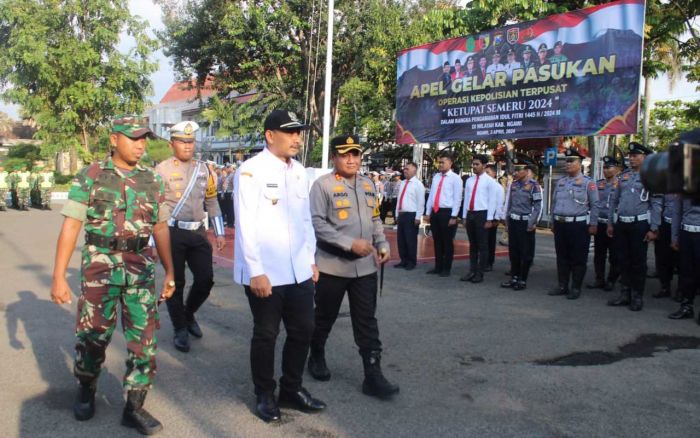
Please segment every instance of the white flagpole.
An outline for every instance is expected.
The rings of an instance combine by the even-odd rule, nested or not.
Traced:
[[[322,169],[328,169],[329,149],[330,121],[331,98],[332,58],[333,50],[334,0],[329,0],[328,5],[327,46],[326,58],[325,79],[324,104],[323,125],[322,160]]]

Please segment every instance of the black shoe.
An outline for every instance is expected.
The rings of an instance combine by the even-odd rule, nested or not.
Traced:
[[[257,394],[256,411],[256,415],[261,419],[266,422],[276,422],[280,420],[281,416],[279,408],[274,396],[274,394]]]
[[[190,344],[189,339],[188,328],[182,328],[180,329],[176,329],[174,339],[174,345],[176,349],[182,352],[190,352]]]
[[[435,268],[432,269],[426,272],[426,274],[433,275],[437,275],[441,273],[442,272]]]
[[[451,271],[449,270],[444,270],[438,275],[441,277],[449,277],[451,275]]]
[[[395,268],[405,268],[407,265],[405,263],[401,262],[393,266]]]
[[[501,283],[500,287],[505,288],[514,288],[515,285],[517,285],[518,281],[516,277],[513,277],[512,279]]]
[[[661,286],[663,287],[656,293],[651,296],[654,298],[659,298],[670,297],[671,294],[669,288],[665,286]]]
[[[191,321],[190,319],[187,323],[187,331],[192,335],[197,338],[202,338],[203,336],[202,330],[197,322],[194,318],[194,316],[191,316]]]
[[[319,412],[325,409],[326,405],[323,401],[313,398],[305,388],[301,388],[294,392],[288,392],[280,389],[279,400],[280,406],[288,407],[294,409],[304,412],[311,413]]]
[[[522,280],[519,280],[513,287],[514,290],[522,290],[526,289],[526,281]]]
[[[667,318],[676,320],[681,319],[692,319],[694,316],[694,310],[692,305],[682,304],[680,309],[673,313],[667,316],[669,317]]]
[[[489,265],[484,268],[484,272],[492,272],[493,270],[493,265]]]
[[[476,273],[472,279],[470,281],[473,283],[479,283],[483,282],[484,278],[482,273]]]
[[[96,392],[95,382],[90,383],[80,383],[73,407],[74,417],[79,421],[85,421],[90,419],[94,416],[95,408],[95,390]]]
[[[406,265],[404,269],[407,271],[410,271],[415,269],[416,265],[414,264],[408,264],[410,265]]]
[[[641,311],[643,308],[643,303],[642,294],[636,291],[632,293],[631,300],[629,306],[629,310],[634,311]]]
[[[460,281],[471,281],[474,277],[477,274],[473,272],[470,272],[460,277]]]
[[[382,399],[386,399],[399,392],[399,387],[389,382],[384,376],[381,369],[381,354],[377,351],[373,351],[363,355],[363,363],[365,374],[365,378],[362,387],[362,391],[364,394]]]
[[[581,294],[581,291],[582,290],[573,288],[567,293],[566,298],[569,300],[575,300],[579,298]]]
[[[623,287],[620,292],[620,294],[617,298],[609,300],[607,303],[608,306],[628,306],[630,303],[630,296],[631,292],[629,288]]]
[[[561,287],[557,287],[548,292],[549,297],[550,296],[557,296],[566,295],[568,294],[568,290],[565,288]]]
[[[604,289],[605,287],[605,282],[602,280],[597,279],[594,283],[590,283],[586,284],[586,288],[591,289]]]
[[[152,435],[162,430],[163,428],[162,424],[142,407],[147,393],[145,390],[129,390],[127,394],[127,400],[124,410],[121,424],[124,426],[134,428],[144,435]]]
[[[615,283],[612,281],[606,281],[604,285],[603,290],[608,292],[613,290],[614,288]]]
[[[308,370],[311,376],[315,379],[321,381],[327,381],[331,379],[331,374],[327,366],[325,359],[325,355],[323,351],[312,351],[309,356],[308,363]]]

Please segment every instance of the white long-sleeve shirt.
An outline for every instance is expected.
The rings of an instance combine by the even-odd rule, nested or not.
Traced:
[[[234,281],[244,285],[250,285],[250,278],[264,274],[269,278],[272,286],[300,283],[312,277],[312,266],[315,262],[316,240],[311,220],[308,185],[306,173],[302,165],[293,159],[286,164],[265,148],[261,153],[243,163],[236,173],[234,178],[235,238]]]
[[[474,206],[473,211],[478,211],[487,210],[487,220],[494,220],[495,214],[497,210],[499,199],[502,204],[503,194],[501,186],[492,178],[483,172],[480,176],[473,175],[466,180],[464,190],[464,202],[462,212],[462,217],[466,219],[472,197],[472,194],[478,177],[478,182],[474,196]]]
[[[462,182],[460,177],[450,170],[444,174],[444,178],[439,199],[439,208],[451,208],[451,217],[457,217],[461,203],[462,193]],[[429,197],[425,206],[425,215],[430,216],[433,211],[433,207],[438,188],[442,179],[443,174],[439,172],[433,176]]]
[[[395,217],[398,217],[400,212],[415,212],[415,219],[420,220],[425,208],[425,188],[420,180],[415,176],[408,180],[403,180],[400,184],[397,199]],[[406,191],[402,199],[402,193],[404,193],[404,187]]]

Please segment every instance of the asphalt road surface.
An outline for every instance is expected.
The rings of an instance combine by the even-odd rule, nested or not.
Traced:
[[[647,298],[659,287],[657,279],[648,279],[644,311],[636,313],[604,305],[611,292],[585,290],[577,302],[545,295],[555,281],[555,262],[551,235],[544,231],[537,236],[537,255],[527,290],[517,292],[500,288],[508,260],[498,257],[494,271],[479,285],[457,281],[468,263],[458,260],[450,278],[426,276],[427,263],[410,272],[387,267],[383,296],[379,300],[378,316],[384,351],[383,367],[388,378],[402,387],[394,401],[379,401],[361,394],[362,365],[353,340],[346,302],[330,337],[327,360],[333,376],[329,382],[317,382],[307,375],[304,386],[330,406],[323,414],[310,415],[284,409],[281,425],[268,425],[256,418],[248,352],[253,323],[242,288],[232,282],[229,268],[215,267],[215,285],[210,298],[198,314],[205,338],[193,341],[190,354],[179,353],[172,345],[172,330],[166,309],[162,307],[157,379],[145,405],[164,424],[167,437],[569,437],[700,437],[700,327],[693,320],[673,321],[665,317],[678,306],[672,300]],[[96,416],[88,422],[75,422],[71,410],[76,384],[72,375],[75,305],[57,306],[49,300],[54,248],[62,218],[57,211],[0,212],[0,365],[0,435],[4,437],[114,437],[139,435],[119,425],[124,396],[121,387],[126,352],[122,334],[115,333],[98,387]],[[69,280],[75,294],[79,289],[79,251],[70,263]]]

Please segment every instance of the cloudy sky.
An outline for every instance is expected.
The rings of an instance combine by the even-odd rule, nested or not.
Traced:
[[[671,99],[694,100],[700,99],[700,92],[695,91],[696,84],[691,84],[686,81],[678,82],[672,94],[669,90],[668,81],[664,76],[653,82],[653,100],[666,100]],[[154,87],[154,94],[150,99],[157,104],[175,80],[171,64],[160,50],[153,55],[159,64],[159,70],[151,76]],[[146,20],[152,29],[148,32],[153,36],[153,30],[158,30],[164,28],[161,19],[160,7],[156,5],[150,0],[129,0],[129,6],[132,13]],[[7,113],[12,117],[17,118],[18,108],[0,101],[0,111]],[[120,45],[121,50],[127,50],[133,43],[125,36]]]

